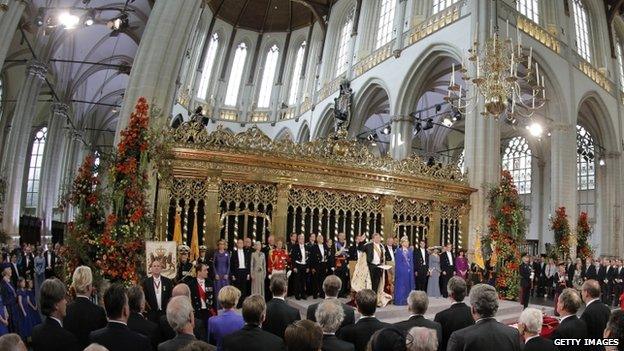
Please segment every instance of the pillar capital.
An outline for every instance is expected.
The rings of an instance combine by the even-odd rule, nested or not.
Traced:
[[[58,102],[56,102],[51,104],[51,109],[54,115],[60,115],[67,118],[69,115],[69,105],[64,103]]]
[[[29,76],[33,76],[42,80],[45,79],[48,70],[46,65],[40,61],[35,59],[33,59],[28,62],[27,67],[27,75]]]

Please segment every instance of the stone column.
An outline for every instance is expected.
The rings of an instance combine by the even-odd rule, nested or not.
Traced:
[[[403,37],[405,26],[405,16],[407,4],[407,0],[397,0],[396,8],[395,11],[394,24],[395,40],[393,50],[395,57],[399,57],[401,52],[403,48]]]
[[[554,215],[555,209],[562,206],[566,208],[570,227],[574,237],[577,219],[577,177],[576,154],[577,147],[576,142],[576,129],[575,125],[557,125],[552,132],[551,141],[551,172],[550,176],[551,182],[551,206],[548,210],[549,215]],[[554,234],[550,230],[549,237],[544,241],[554,243]]]
[[[397,116],[392,119],[391,130],[390,155],[394,160],[401,160],[409,157],[411,154],[414,126],[414,119],[410,116]]]
[[[39,201],[39,206],[37,212],[37,216],[43,220],[42,229],[43,238],[42,243],[51,240],[51,234],[53,214],[54,207],[57,203],[60,180],[60,166],[62,161],[63,129],[68,118],[69,106],[63,103],[54,103],[48,123],[48,128],[43,160],[42,167],[42,172],[40,184]]]
[[[0,71],[1,71],[9,49],[11,44],[19,22],[26,5],[26,1],[20,0],[8,0],[8,8],[4,11],[0,9]]]
[[[7,234],[14,236],[19,234],[19,223],[21,211],[22,192],[28,150],[32,132],[32,124],[36,111],[38,97],[47,72],[46,66],[39,61],[31,60],[28,64],[26,70],[26,77],[19,92],[12,120],[11,130],[6,148],[7,161],[4,167],[4,173],[7,177],[7,185],[4,211],[3,227]]]
[[[196,18],[199,14],[201,0],[180,0],[176,1],[157,1],[152,10],[141,40],[132,68],[129,81],[125,93],[124,100],[117,128],[115,144],[119,141],[119,134],[127,125],[131,114],[139,97],[146,97],[150,107],[157,107],[162,112],[162,117],[166,118],[170,115],[175,95],[176,83],[184,55],[182,54],[186,48],[196,24]]]

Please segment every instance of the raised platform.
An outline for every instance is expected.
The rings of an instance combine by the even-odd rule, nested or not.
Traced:
[[[516,323],[523,309],[521,303],[509,301],[499,300],[499,309],[496,318],[499,321],[506,324],[512,324]],[[410,314],[406,306],[398,306],[390,304],[385,307],[377,309],[376,317],[382,321],[389,323],[394,323],[408,319]],[[429,306],[425,317],[429,319],[433,319],[436,313],[448,308],[451,304],[451,300],[444,298],[429,298]],[[291,298],[286,299],[290,305],[300,310],[302,318],[306,318],[306,312],[309,305],[321,301],[321,299],[315,299],[309,298],[306,300],[298,300]],[[540,309],[544,306],[532,306]],[[346,303],[347,299],[341,299],[341,301]],[[464,302],[469,305],[468,298]],[[359,316],[356,310],[356,320]],[[545,310],[547,314],[552,311]]]

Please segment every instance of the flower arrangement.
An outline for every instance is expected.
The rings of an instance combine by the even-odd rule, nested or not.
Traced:
[[[570,236],[571,232],[567,216],[565,207],[560,207],[555,210],[555,216],[551,218],[551,228],[554,232],[555,242],[555,246],[553,249],[553,254],[557,256],[558,259],[564,259],[569,256],[570,252]]]
[[[594,253],[593,249],[589,246],[589,239],[592,233],[592,230],[589,224],[588,215],[586,212],[580,212],[577,225],[577,257],[580,257],[584,261],[587,257],[592,257]]]
[[[66,239],[66,249],[64,256],[66,262],[64,274],[69,284],[74,268],[80,265],[93,266],[98,248],[98,238],[104,226],[105,212],[102,205],[104,197],[98,176],[98,167],[95,163],[95,156],[89,153],[83,162],[72,184],[69,192],[61,202],[61,209],[71,205],[77,210],[74,220],[68,224],[68,235]],[[97,282],[101,280],[100,272],[94,271],[94,280]]]
[[[484,243],[493,245],[492,258],[496,257],[497,262],[490,263],[497,266],[496,287],[501,297],[510,300],[516,300],[519,295],[519,264],[521,257],[518,246],[525,241],[526,230],[524,210],[511,174],[506,170],[501,173],[500,184],[491,188],[488,194],[490,220],[488,226],[489,231],[484,239]]]

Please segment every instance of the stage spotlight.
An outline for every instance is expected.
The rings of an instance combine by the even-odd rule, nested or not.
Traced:
[[[432,118],[428,118],[426,121],[425,125],[421,128],[424,130],[427,130],[432,129],[434,125],[433,124],[433,120]]]
[[[40,27],[44,25],[44,19],[45,9],[42,7],[41,6],[38,10],[37,16],[35,17],[34,22],[36,26]]]
[[[88,27],[94,24],[94,20],[95,16],[93,10],[91,10],[87,12],[84,18],[84,25]]]
[[[462,119],[462,115],[460,111],[457,109],[456,108],[453,112],[452,122],[460,121]]]
[[[541,137],[541,136],[543,132],[543,127],[539,124],[536,122],[535,122],[531,124],[532,125],[526,127],[529,131],[530,134],[535,137]]]
[[[391,132],[391,127],[387,125],[382,129],[382,134],[389,135]]]
[[[80,21],[79,17],[68,12],[64,12],[59,15],[58,20],[60,25],[67,29],[71,29],[77,26]]]
[[[123,13],[116,18],[115,18],[107,22],[107,26],[112,30],[118,32],[116,31],[121,31],[127,28],[129,25],[128,15],[125,13]]]
[[[600,166],[604,166],[605,164],[605,160],[602,158],[600,158],[599,163]]]
[[[442,124],[447,127],[451,127],[453,125],[453,121],[450,117],[446,116],[443,120]]]

